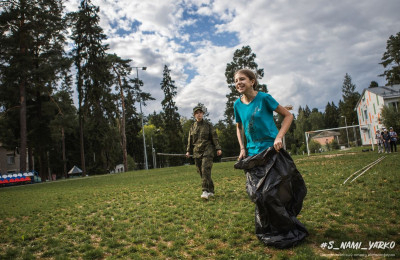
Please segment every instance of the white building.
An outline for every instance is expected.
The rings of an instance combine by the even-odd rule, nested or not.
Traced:
[[[376,144],[375,135],[377,130],[380,130],[384,127],[382,123],[381,116],[381,111],[384,106],[393,106],[400,110],[400,85],[392,85],[394,86],[389,86],[368,88],[364,89],[358,102],[356,107],[360,128],[361,139],[363,145],[367,145]],[[400,129],[395,129],[400,132]]]

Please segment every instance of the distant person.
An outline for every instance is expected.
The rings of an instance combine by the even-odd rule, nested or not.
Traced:
[[[390,153],[390,136],[386,128],[385,130],[384,128],[382,136],[382,140],[384,145],[385,151],[386,153]]]
[[[384,152],[383,147],[383,142],[382,135],[379,130],[377,130],[375,138],[377,143],[378,151],[378,153],[382,153]]]
[[[302,208],[302,203],[307,191],[303,179],[297,170],[289,154],[283,149],[283,139],[293,120],[293,116],[286,108],[282,106],[269,94],[256,90],[258,82],[255,73],[248,69],[240,69],[234,75],[235,88],[241,96],[234,102],[234,112],[237,125],[236,127],[237,137],[240,146],[239,161],[235,164],[235,168],[245,170],[247,180],[246,185],[247,192],[250,198],[256,204],[255,221],[256,236],[266,245],[281,248],[288,248],[297,244],[307,236],[308,232],[303,224],[298,221],[296,217]],[[274,121],[273,112],[277,112],[283,119],[279,132]],[[246,138],[246,147],[241,132],[242,128]]]
[[[201,198],[207,200],[214,195],[214,185],[211,176],[211,171],[213,163],[214,152],[216,151],[217,156],[221,156],[222,152],[219,142],[217,134],[213,127],[211,123],[203,119],[204,114],[203,107],[197,106],[193,109],[193,113],[196,121],[192,125],[190,129],[189,133],[186,157],[190,157],[191,152],[193,156],[197,170],[202,180],[202,191]]]
[[[390,142],[391,152],[397,152],[397,134],[393,129],[393,127],[391,127],[389,128]]]

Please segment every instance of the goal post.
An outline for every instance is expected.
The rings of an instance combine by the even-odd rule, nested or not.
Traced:
[[[335,143],[340,147],[344,146],[349,148],[351,146],[350,143],[358,143],[357,135],[356,131],[358,131],[360,125],[352,125],[348,126],[333,128],[316,130],[312,131],[306,131],[305,134],[307,153],[309,156],[311,152],[310,142],[314,140],[314,143],[319,143],[319,147],[323,147],[328,150],[331,145]],[[374,150],[374,147],[372,143],[372,150]]]

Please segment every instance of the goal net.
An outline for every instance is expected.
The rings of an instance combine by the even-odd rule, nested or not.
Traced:
[[[353,125],[351,126],[334,128],[326,129],[322,129],[313,131],[309,131],[305,132],[305,135],[308,155],[312,153],[324,152],[358,146],[361,144],[360,140],[359,125]]]

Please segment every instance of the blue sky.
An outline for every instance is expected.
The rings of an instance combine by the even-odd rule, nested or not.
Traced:
[[[216,122],[223,117],[228,89],[225,76],[226,64],[232,61],[234,50],[249,45],[257,56],[256,61],[260,68],[264,69],[265,74],[261,82],[268,85],[269,93],[282,105],[292,104],[296,112],[299,106],[308,106],[323,111],[327,103],[333,101],[337,106],[341,96],[341,88],[346,72],[350,75],[359,92],[368,87],[371,81],[377,81],[381,86],[386,83],[384,78],[377,76],[383,72],[383,68],[379,63],[386,48],[386,40],[400,31],[400,0],[369,0],[357,1],[303,0],[297,1],[275,0],[183,0],[179,1],[161,0],[156,1],[144,0],[92,0],[94,4],[100,7],[101,25],[108,38],[105,42],[110,46],[109,53],[115,53],[125,59],[132,59],[132,66],[147,66],[147,71],[139,71],[139,76],[145,83],[144,91],[151,93],[156,100],[148,103],[144,110],[146,114],[161,110],[161,103],[163,96],[160,86],[163,68],[166,64],[171,71],[171,76],[178,88],[176,103],[182,116],[191,117],[192,107],[199,102],[207,106],[212,121]],[[80,0],[69,0],[64,3],[68,11],[77,10]]]

